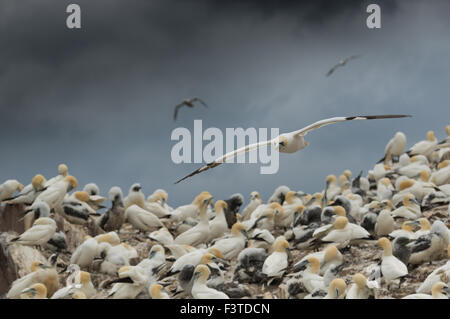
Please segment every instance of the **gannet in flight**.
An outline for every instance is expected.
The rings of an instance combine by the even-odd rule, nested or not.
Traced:
[[[284,153],[293,153],[303,149],[310,144],[303,139],[309,131],[334,123],[353,120],[367,120],[380,119],[395,118],[412,117],[409,115],[370,115],[368,116],[335,117],[318,121],[299,130],[283,134],[280,135],[271,140],[264,141],[257,143],[251,144],[228,153],[207,164],[174,183],[176,184],[188,178],[211,168],[213,168],[237,156],[237,155],[258,149],[267,145],[271,145],[278,151]]]
[[[188,99],[184,99],[183,102],[175,106],[174,119],[174,121],[176,121],[178,112],[181,107],[186,106],[193,108],[195,102],[200,102],[203,106],[208,107],[206,103],[199,98],[197,97],[193,97],[195,98]]]
[[[345,66],[347,62],[353,59],[359,58],[361,56],[359,55],[354,55],[349,57],[348,57],[342,60],[341,60],[327,72],[326,76],[328,77],[329,76],[339,67]]]

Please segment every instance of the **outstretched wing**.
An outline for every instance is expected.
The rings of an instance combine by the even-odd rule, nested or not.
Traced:
[[[349,57],[346,59],[346,62],[350,60],[356,59],[362,56],[360,55],[353,55]]]
[[[339,122],[354,120],[366,120],[381,119],[396,118],[411,117],[411,115],[371,115],[367,116],[359,116],[341,117],[337,117],[321,120],[314,123],[294,132],[290,133],[296,135],[305,136],[308,132],[321,127],[331,124]]]
[[[208,108],[208,106],[204,101],[197,97],[196,97],[192,99],[192,102],[198,101],[199,102],[204,106]]]
[[[273,141],[271,140],[267,140],[269,141],[265,141],[248,145],[228,153],[222,156],[200,168],[188,175],[184,177],[176,182],[174,183],[176,184],[190,177],[198,174],[211,168],[221,165],[221,164],[226,162],[240,154],[248,152],[269,144]]]
[[[326,76],[330,76],[341,64],[337,64],[331,68],[327,73]]]
[[[185,102],[183,102],[175,106],[174,117],[174,122],[177,118],[177,116],[179,109],[185,105]]]

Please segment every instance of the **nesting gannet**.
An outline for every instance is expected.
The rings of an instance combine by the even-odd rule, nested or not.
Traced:
[[[341,189],[338,184],[336,176],[331,174],[327,176],[326,181],[326,187],[324,192],[323,201],[326,206],[330,201],[334,200],[334,197],[340,194],[341,193]]]
[[[394,219],[391,215],[391,213],[389,209],[383,209],[378,215],[374,230],[377,237],[387,236],[395,230],[395,223]]]
[[[441,282],[436,282],[433,286],[431,290],[432,294],[430,295],[421,293],[411,294],[404,297],[401,299],[449,299],[448,295],[450,294],[450,290],[449,286],[445,283]]]
[[[340,117],[336,117],[319,121],[305,127],[299,130],[288,133],[282,134],[270,140],[248,145],[239,149],[228,153],[220,157],[179,180],[175,183],[178,183],[188,178],[211,168],[213,168],[235,157],[239,154],[248,152],[271,144],[275,149],[277,151],[284,153],[293,153],[303,149],[310,144],[304,140],[304,137],[308,132],[327,125],[344,121],[355,120],[366,120],[379,119],[394,118],[409,117],[409,115],[375,115],[373,116],[360,116]]]
[[[170,212],[169,216],[170,220],[177,222],[180,222],[185,220],[190,217],[193,218],[197,217],[200,211],[200,206],[201,202],[205,196],[211,196],[210,192],[205,191],[196,196],[192,203],[188,205],[184,205],[176,208],[174,211]]]
[[[153,275],[157,273],[164,266],[166,262],[164,248],[160,245],[153,245],[150,251],[148,258],[144,259],[139,263],[136,265],[138,266],[145,269],[149,272],[150,275]]]
[[[287,269],[288,263],[289,243],[283,238],[285,237],[279,236],[273,244],[273,251],[266,259],[263,265],[262,272],[264,274],[267,276],[269,281],[268,284],[275,278],[281,278]]]
[[[353,55],[351,56],[341,60],[334,66],[328,71],[326,75],[327,77],[331,75],[337,68],[345,66],[349,61],[360,57],[362,55]]]
[[[392,198],[394,187],[389,179],[385,177],[380,179],[377,183],[377,199],[380,201],[384,200],[388,200]]]
[[[416,239],[412,240],[407,246],[411,248],[411,255],[409,260],[411,264],[419,264],[428,261],[428,262],[437,259],[442,253],[446,249],[449,242],[449,230],[443,222],[439,220],[435,220],[432,225],[430,233],[421,236]]]
[[[378,244],[383,248],[383,253],[381,265],[381,273],[385,280],[385,282],[389,284],[392,281],[398,278],[406,276],[408,274],[408,270],[405,264],[402,262],[392,254],[392,247],[391,243],[388,238],[383,237],[378,240]]]
[[[24,230],[28,230],[36,220],[42,217],[50,217],[50,207],[45,202],[41,201],[35,201],[25,212],[25,216],[23,217],[24,225]]]
[[[332,280],[329,286],[327,295],[323,298],[326,299],[345,299],[346,293],[347,285],[344,280],[340,278],[335,278],[337,279]]]
[[[214,211],[216,215],[214,219],[209,222],[209,234],[208,241],[210,241],[223,235],[228,231],[228,227],[225,215],[225,210],[226,210],[228,205],[227,205],[225,201],[221,200],[220,200],[215,203]]]
[[[142,208],[134,204],[125,209],[125,219],[136,228],[141,231],[145,232],[146,231],[152,231],[156,229],[164,226],[160,220],[155,215],[148,211]]]
[[[47,289],[45,285],[40,283],[36,283],[38,284],[34,284],[27,288],[22,291],[20,295],[20,299],[47,299]]]
[[[346,299],[371,299],[375,298],[375,294],[374,290],[379,287],[376,281],[368,281],[366,277],[360,273],[356,273],[353,278],[354,283],[349,288],[347,292]]]
[[[149,236],[148,236],[150,240],[155,241],[165,246],[168,245],[172,245],[174,241],[172,234],[170,233],[166,227],[164,227],[149,234]]]
[[[94,259],[97,255],[98,249],[98,243],[96,239],[86,235],[84,242],[79,245],[73,253],[70,260],[70,264],[76,264],[82,268],[89,267],[92,263]]]
[[[47,188],[63,180],[64,180],[64,178],[68,176],[68,168],[66,164],[59,164],[58,167],[58,175],[50,179],[45,183],[45,187],[47,187]]]
[[[301,280],[302,283],[308,292],[311,293],[318,289],[325,289],[324,278],[319,275],[320,264],[319,260],[315,257],[309,257],[300,263],[298,266],[300,268],[307,266],[306,270],[303,273]]]
[[[333,224],[333,229],[326,236],[321,239],[322,242],[332,242],[337,243],[344,244],[356,239],[366,239],[370,237],[370,235],[364,228],[360,226],[355,224],[349,223],[347,217],[340,216],[336,218]]]
[[[413,239],[414,237],[413,226],[417,224],[416,223],[415,221],[404,221],[401,228],[394,231],[389,234],[389,237],[394,238],[394,239],[398,237],[404,237],[409,239]]]
[[[148,276],[148,272],[144,269],[140,267],[136,266],[122,266],[118,271],[119,279],[113,282],[116,282],[110,291],[107,297],[111,297],[114,299],[134,299],[142,292],[150,286],[154,280],[154,279]]]
[[[403,153],[405,149],[407,140],[405,134],[402,132],[397,132],[394,136],[388,143],[385,148],[384,157],[377,162],[379,163],[384,162],[385,164],[396,158],[398,159]]]
[[[400,207],[392,211],[391,215],[394,217],[401,217],[407,219],[416,219],[421,217],[422,215],[420,205],[413,194],[408,193],[404,195],[403,194],[402,204],[404,204]]]
[[[230,299],[225,293],[219,291],[212,288],[207,287],[206,283],[211,272],[207,266],[201,264],[196,267],[194,273],[194,281],[191,292],[192,296],[196,299]]]
[[[166,202],[167,202],[168,196],[165,192],[157,192],[154,194],[150,196],[152,196],[152,200],[151,202],[147,201],[145,204],[145,208],[146,210],[152,212],[156,217],[161,218],[166,217],[170,212],[169,210],[164,207]]]
[[[223,255],[221,251],[214,247],[211,247],[207,249],[195,249],[179,257],[172,265],[170,269],[169,274],[173,274],[181,271],[185,265],[190,264],[196,266],[200,263],[202,258],[204,254],[208,252],[212,254],[218,258],[223,259]]]
[[[414,239],[416,239],[423,235],[430,233],[431,229],[431,225],[427,218],[419,218],[416,222],[420,225],[420,229],[418,231],[414,232]]]
[[[54,220],[48,217],[41,217],[34,222],[32,227],[17,237],[12,239],[10,243],[17,243],[22,245],[33,246],[37,246],[42,245],[48,242],[52,237],[55,233],[57,228],[56,223]]]
[[[206,215],[206,209],[213,199],[213,197],[209,196],[208,197],[204,197],[200,204],[200,221],[197,225],[186,231],[177,236],[174,241],[175,244],[184,244],[188,245],[195,246],[207,241],[210,233],[209,222]]]
[[[285,186],[286,185],[282,185],[278,187],[277,187],[271,196],[270,196],[268,201],[266,202],[269,203],[277,202],[281,205],[283,205],[285,199],[285,195],[290,191],[289,187]]]
[[[116,232],[112,231],[105,234],[102,234],[95,236],[95,238],[99,244],[103,243],[107,243],[113,246],[118,245],[120,244],[120,240],[119,236]]]
[[[143,193],[142,192],[142,188],[140,184],[139,183],[135,183],[130,187],[128,195],[124,200],[125,209],[133,205],[137,205],[139,207],[143,209],[145,208],[145,197]]]
[[[33,177],[31,184],[24,187],[18,195],[14,197],[1,200],[6,204],[20,204],[31,205],[40,193],[46,189],[44,185],[46,180],[42,175],[38,174]]]
[[[227,238],[220,239],[211,247],[218,249],[223,255],[223,259],[229,260],[235,257],[245,248],[247,239],[247,235],[246,231],[245,226],[240,223],[233,224],[231,231],[231,237]]]
[[[179,273],[177,279],[178,279],[179,287],[178,286],[176,293],[175,291],[174,297],[180,293],[184,292],[183,293],[189,295],[187,296],[191,296],[191,292],[194,280],[193,281],[194,277],[193,275],[195,270],[195,266],[191,264],[185,264]]]
[[[250,218],[250,216],[255,209],[260,205],[262,204],[262,201],[259,192],[255,191],[252,191],[250,195],[250,201],[248,205],[246,206],[242,212],[241,216],[241,220],[244,221]]]
[[[163,286],[159,284],[153,284],[149,289],[149,293],[152,299],[170,299],[169,295],[164,290]]]
[[[109,232],[110,231],[120,230],[120,229],[124,222],[125,218],[125,211],[122,192],[120,188],[114,185],[109,191],[109,198],[112,203],[112,207],[105,212],[97,221],[98,225],[104,230]]]
[[[269,249],[272,245],[274,243],[275,239],[271,232],[266,229],[254,229],[250,238],[251,246],[255,248],[260,248]],[[249,245],[250,247],[250,242]]]
[[[430,181],[436,185],[439,186],[446,184],[450,184],[450,160],[444,160],[438,164],[437,171],[436,171],[431,174]]]
[[[34,201],[44,201],[49,205],[50,209],[54,209],[60,207],[67,193],[74,189],[76,189],[78,185],[78,182],[76,178],[70,175],[68,175],[62,179],[48,186],[46,190],[40,193]]]
[[[335,218],[339,216],[343,216],[346,217],[346,213],[344,208],[341,206],[326,206],[322,211],[321,216],[321,220],[322,224],[329,224],[334,222]]]
[[[174,115],[174,121],[176,121],[179,109],[184,106],[186,106],[190,108],[193,108],[195,102],[199,102],[204,106],[207,108],[208,107],[206,103],[201,100],[201,99],[197,97],[193,97],[195,98],[185,99],[179,104],[175,106]]]
[[[406,152],[409,156],[420,155],[428,156],[433,152],[436,147],[438,142],[435,136],[433,131],[428,131],[426,135],[427,139],[428,140],[421,141],[415,144]]]
[[[434,284],[440,281],[441,281],[445,283],[450,284],[450,261],[446,261],[448,262],[442,266],[437,268],[431,273],[428,276],[425,280],[416,291],[418,293],[430,293],[432,288]],[[450,259],[450,243],[447,248],[448,259],[449,257]]]
[[[246,221],[242,222],[242,224],[250,234],[252,234],[252,230],[256,228],[265,229],[271,231],[275,228],[275,216],[282,213],[283,209],[282,206],[277,203],[272,203],[264,209],[258,217],[254,216],[254,217]]]
[[[83,191],[79,191],[74,193],[74,194],[63,200],[62,205],[62,213],[63,217],[71,223],[79,225],[84,225],[88,220],[91,215],[95,215],[96,211],[92,209],[88,203],[89,199],[89,194]]]
[[[47,297],[51,297],[58,289],[59,285],[59,281],[57,272],[55,267],[56,263],[56,254],[49,257],[51,265],[47,265],[42,263],[38,261],[34,261],[31,265],[31,273],[28,274],[20,278],[15,280],[12,284],[10,289],[7,294],[6,298],[11,299],[18,298],[23,290],[29,287],[34,284],[39,283],[44,284],[47,289]]]
[[[51,299],[71,299],[73,298],[78,299],[77,295],[76,297],[77,292],[82,294],[82,299],[86,299],[90,298],[96,294],[96,290],[92,283],[90,273],[83,271],[78,271],[75,276],[75,279],[73,283],[69,283],[67,286],[60,289],[54,293]]]
[[[6,199],[11,198],[16,191],[21,191],[24,187],[25,186],[16,180],[8,180],[1,184],[0,187],[0,202]]]

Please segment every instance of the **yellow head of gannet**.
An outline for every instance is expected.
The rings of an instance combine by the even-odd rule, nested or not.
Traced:
[[[273,212],[276,215],[280,214],[281,215],[285,214],[284,213],[284,210],[282,206],[278,203],[276,202],[274,202],[270,204],[269,207]]]
[[[51,268],[51,267],[44,264],[38,261],[33,261],[30,267],[31,272],[34,272],[40,269],[44,269]]]
[[[288,191],[285,196],[285,200],[289,205],[294,203],[295,195],[296,197],[296,192],[292,191]]]
[[[38,174],[34,176],[31,183],[34,189],[40,189],[45,184],[46,180],[43,175],[39,174]]]
[[[344,280],[340,278],[335,278],[337,279],[332,280],[329,286],[329,290],[328,292],[329,296],[331,296],[335,299],[343,299],[343,296],[344,298],[346,292],[347,286]]]
[[[383,208],[388,210],[391,211],[393,207],[392,202],[389,200],[383,200],[382,202],[381,200],[380,207],[384,207]]]
[[[367,282],[367,278],[362,274],[360,273],[356,273],[353,278],[356,285],[357,285],[358,289],[362,289],[366,286]]]
[[[402,201],[403,205],[407,207],[411,207],[414,204],[418,204],[416,200],[414,195],[409,193],[404,195]]]
[[[82,291],[80,290],[75,291],[72,295],[72,299],[87,299],[87,298],[86,294]]]
[[[447,125],[445,129],[446,132],[449,137],[450,135],[450,125]]]
[[[68,187],[68,191],[75,189],[78,187],[78,182],[76,178],[73,176],[69,175],[64,178],[67,183],[68,181],[69,186]]]
[[[200,205],[202,201],[204,198],[205,197],[213,196],[207,191],[204,191],[202,192],[194,198],[193,204],[198,205]]]
[[[150,295],[152,299],[162,299],[163,297],[162,293],[163,289],[163,286],[159,284],[153,284],[150,288]]]
[[[391,243],[388,238],[384,237],[383,237],[378,240],[378,242],[379,246],[383,248],[383,255],[386,256],[392,256],[392,247]]]
[[[384,168],[386,171],[390,171],[391,169],[391,167],[389,165],[385,164],[384,163]]]
[[[389,178],[384,177],[384,179],[383,177],[380,181],[380,183],[387,187],[391,185],[391,182]]]
[[[295,212],[299,215],[301,215],[304,211],[307,208],[304,205],[300,204],[301,205],[297,205],[295,208]]]
[[[128,271],[133,267],[129,266],[122,266],[118,271],[119,276],[122,272],[123,273]]]
[[[63,176],[66,177],[68,173],[68,169],[67,165],[62,163],[58,165],[58,173]]]
[[[350,181],[352,177],[352,173],[351,170],[347,169],[345,171],[344,169],[343,175],[345,175],[349,181]]]
[[[423,170],[421,171],[420,172],[420,180],[424,182],[428,182],[430,178],[430,173],[428,171],[424,170]]]
[[[332,175],[328,175],[326,179],[326,184],[329,185],[333,184],[337,184],[337,179],[335,175],[331,174]]]
[[[111,233],[102,234],[95,237],[97,241],[99,244],[104,242],[108,243],[113,246],[120,244],[120,239],[117,234],[118,233],[113,232],[109,232]]]
[[[212,254],[217,258],[221,259],[225,258],[223,256],[223,254],[219,249],[215,247],[211,247],[208,251]]]
[[[47,289],[45,285],[41,283],[37,283],[35,284],[34,284],[30,287],[22,291],[21,296],[21,298],[26,299],[42,299],[46,298],[47,294]]]
[[[412,232],[413,225],[417,224],[416,223],[415,221],[406,221],[404,222],[403,223],[401,229],[408,232]]]
[[[239,223],[235,223],[232,227],[231,232],[233,236],[240,236],[238,235],[243,234],[246,238],[247,236],[246,229],[244,225],[243,224],[238,222]]]
[[[450,294],[450,289],[448,285],[443,282],[436,282],[432,287],[431,292],[432,290],[432,295],[433,297],[437,297],[441,295],[445,295]]]
[[[326,248],[324,256],[324,262],[329,262],[337,258],[339,252],[337,248],[333,245],[330,245],[330,246]]]
[[[74,197],[80,201],[84,202],[88,202],[90,197],[88,193],[84,191],[78,191],[74,193]]]
[[[432,142],[436,140],[435,136],[434,131],[431,130],[427,132],[426,136],[428,141]]]
[[[282,252],[287,252],[289,249],[289,243],[282,237],[278,237],[275,241],[272,246],[273,247],[273,251]]]
[[[221,212],[221,211],[225,211],[228,207],[227,203],[226,202],[222,200],[218,200],[215,204],[214,209],[215,213],[217,214]]]
[[[309,200],[307,200],[306,205],[308,206],[314,203],[317,205],[322,206],[322,202],[323,194],[321,193],[315,192]]]
[[[343,216],[340,216],[336,218],[333,224],[334,229],[343,229],[347,226],[348,222],[348,220],[347,218]]]
[[[313,256],[311,257],[310,257],[306,260],[308,264],[309,271],[315,274],[319,273],[320,263],[319,259]]]
[[[431,225],[427,218],[420,218],[416,221],[420,224],[421,229],[419,230],[424,231],[431,230]]]
[[[91,282],[91,276],[89,272],[81,271],[78,273],[79,281],[81,284],[85,284]]]
[[[202,264],[200,264],[195,268],[194,275],[194,279],[197,278],[202,283],[206,283],[206,282],[210,275],[210,271],[208,267]]]
[[[339,206],[332,206],[333,208],[334,213],[338,216],[342,216],[344,217],[346,216],[346,212],[344,208],[343,207],[338,205]]]
[[[410,179],[408,179],[401,181],[399,187],[399,191],[401,191],[411,187],[414,185],[415,181]]]
[[[441,162],[440,162],[437,167],[438,169],[439,170],[446,167],[450,165],[450,160],[445,160]]]

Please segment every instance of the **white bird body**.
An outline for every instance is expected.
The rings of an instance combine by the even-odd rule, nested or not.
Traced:
[[[430,293],[433,286],[435,284],[440,281],[441,281],[447,284],[450,284],[450,261],[446,261],[448,262],[444,265],[436,269],[431,273],[428,276],[425,280],[419,287],[416,291],[418,293]]]
[[[48,242],[52,237],[55,233],[57,228],[56,222],[52,219],[48,217],[41,217],[34,222],[32,227],[13,240],[15,242],[24,245],[32,246],[37,245],[42,245]]]
[[[141,292],[148,289],[150,285],[154,283],[155,279],[149,276],[147,270],[142,268],[138,266],[126,266],[119,269],[119,278],[130,278],[132,281],[132,283],[116,283],[112,288],[108,296],[112,296],[113,299],[133,299],[137,297]]]
[[[181,271],[186,264],[190,264],[194,266],[194,267],[198,265],[200,263],[201,259],[206,252],[209,250],[205,249],[197,249],[195,250],[187,253],[179,257],[172,265],[170,271],[173,273]]]
[[[386,163],[387,162],[391,160],[393,155],[394,156],[399,157],[403,153],[406,146],[407,139],[406,138],[405,134],[402,132],[397,132],[394,136],[388,143],[385,148],[385,155],[384,159]]]
[[[208,241],[218,238],[224,235],[228,230],[228,226],[227,221],[225,215],[225,208],[221,206],[219,207],[218,207],[216,202],[215,214],[215,218],[210,221],[209,224],[209,234]],[[223,201],[217,202],[222,205],[227,204]]]
[[[194,275],[194,283],[191,292],[192,296],[196,299],[229,299],[229,297],[224,293],[209,287],[206,285],[208,278],[210,274],[210,271],[208,267],[204,265],[199,265],[195,268]]]
[[[367,238],[371,235],[364,228],[356,224],[348,223],[346,227],[342,229],[334,229],[323,238],[322,237],[322,241],[328,242],[343,243],[351,240]]]
[[[431,131],[427,133],[427,140],[422,141],[418,142],[412,146],[408,152],[407,152],[409,156],[417,155],[421,155],[428,156],[433,152],[436,147],[438,142],[434,135],[435,134]]]
[[[218,249],[223,255],[224,259],[229,260],[235,257],[245,248],[246,244],[246,238],[244,234],[245,229],[243,225],[237,222],[232,228],[232,237],[224,238],[217,240],[212,247]]]
[[[172,234],[167,230],[168,229],[164,227],[162,228],[151,233],[150,233],[148,237],[152,240],[160,243],[165,246],[167,245],[171,245],[175,242],[174,241]]]
[[[383,253],[381,265],[381,272],[385,282],[389,284],[392,281],[404,276],[408,275],[408,270],[405,264],[396,257],[392,255],[392,246],[390,242],[387,238],[384,237],[378,240],[379,245],[383,248]]]
[[[244,221],[250,218],[250,217],[253,212],[258,206],[262,204],[262,201],[258,192],[252,192],[250,196],[251,196],[251,199],[247,206],[243,209],[241,216],[242,216],[241,220]]]
[[[130,187],[128,195],[124,200],[125,209],[126,209],[133,205],[137,205],[139,207],[143,209],[145,209],[145,196],[142,192],[141,190],[142,188],[140,184],[139,183],[135,183]]]
[[[164,227],[164,226],[157,216],[146,210],[134,204],[130,206],[125,210],[125,217],[128,222],[141,231],[152,231],[156,228]]]
[[[92,263],[97,254],[98,248],[98,241],[94,238],[87,238],[83,243],[79,245],[73,253],[70,260],[70,264],[76,264],[83,268],[84,267],[89,267]]]
[[[35,201],[43,201],[47,203],[51,209],[55,209],[60,207],[64,199],[67,194],[67,192],[77,187],[78,183],[76,179],[72,176],[67,176],[62,179],[49,186],[46,190],[42,192],[36,197]]]
[[[12,197],[13,194],[17,191],[19,191],[23,189],[23,185],[16,180],[8,180],[1,184],[0,187],[0,202],[8,198]]]
[[[430,181],[434,183],[435,185],[440,186],[446,184],[450,184],[450,165],[447,165],[447,166],[436,171],[431,174],[431,176]]]

